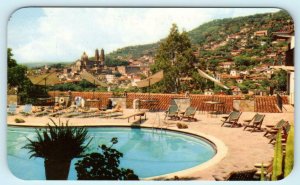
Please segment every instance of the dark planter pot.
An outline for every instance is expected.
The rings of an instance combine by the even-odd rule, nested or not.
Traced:
[[[60,161],[45,159],[44,163],[45,167],[46,180],[67,180],[69,172],[70,166],[71,161]]]

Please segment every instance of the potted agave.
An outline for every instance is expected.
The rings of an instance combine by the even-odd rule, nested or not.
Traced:
[[[29,142],[22,148],[28,149],[30,154],[31,154],[30,158],[35,157],[39,157],[44,158],[44,162],[46,178],[48,180],[67,180],[70,168],[71,160],[75,158],[82,157],[90,142],[91,142],[91,138],[88,142],[86,142],[88,138],[87,132],[88,133],[87,129],[83,127],[72,127],[68,126],[68,120],[65,124],[60,122],[57,124],[51,119],[53,125],[48,124],[48,126],[45,130],[41,131],[36,130],[37,137],[35,141],[27,138]]]

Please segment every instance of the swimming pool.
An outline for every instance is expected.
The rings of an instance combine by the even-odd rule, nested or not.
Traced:
[[[111,137],[117,137],[119,142],[114,147],[125,155],[121,159],[121,167],[133,169],[140,178],[145,178],[167,174],[197,166],[213,158],[216,153],[214,146],[209,142],[199,137],[171,131],[141,128],[117,127],[88,127],[89,134],[93,139],[88,152],[93,152],[98,150],[98,146],[102,144],[110,144]],[[7,134],[8,165],[11,171],[16,177],[27,180],[40,180],[45,179],[44,164],[44,160],[41,158],[29,158],[28,150],[22,148],[27,141],[26,137],[31,139],[35,139],[35,129],[31,128],[13,127],[9,126]],[[77,179],[76,172],[74,165],[78,159],[73,159],[71,165],[68,179]]]

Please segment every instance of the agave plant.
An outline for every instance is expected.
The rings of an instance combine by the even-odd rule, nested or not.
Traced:
[[[46,180],[62,180],[67,179],[69,171],[71,160],[75,158],[82,157],[91,141],[91,139],[86,143],[88,139],[88,132],[86,128],[82,127],[72,127],[68,126],[68,120],[65,124],[59,121],[57,125],[54,120],[50,119],[53,125],[48,124],[47,128],[41,132],[36,129],[37,140],[32,140],[27,138],[29,142],[22,148],[28,149],[30,154],[30,158],[35,157],[40,157],[45,159],[44,165],[45,163]]]

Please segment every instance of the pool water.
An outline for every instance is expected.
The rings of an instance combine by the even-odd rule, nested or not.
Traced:
[[[200,138],[176,132],[152,129],[119,127],[93,127],[88,128],[89,134],[93,139],[90,145],[88,152],[101,151],[97,146],[104,144],[110,145],[110,141],[112,137],[117,137],[119,142],[114,147],[125,155],[121,159],[121,167],[133,169],[136,174],[141,178],[151,177],[170,173],[190,168],[205,162],[212,158],[216,152],[213,146],[206,141]],[[27,142],[26,137],[34,140],[36,136],[35,129],[31,128],[8,127],[7,140],[8,164],[11,171],[16,177],[27,180],[40,180],[45,179],[44,164],[44,159],[40,158],[29,158],[28,150],[22,148]],[[70,169],[69,176],[69,180],[76,180],[77,178],[76,171],[74,165],[79,159],[73,159]]]

